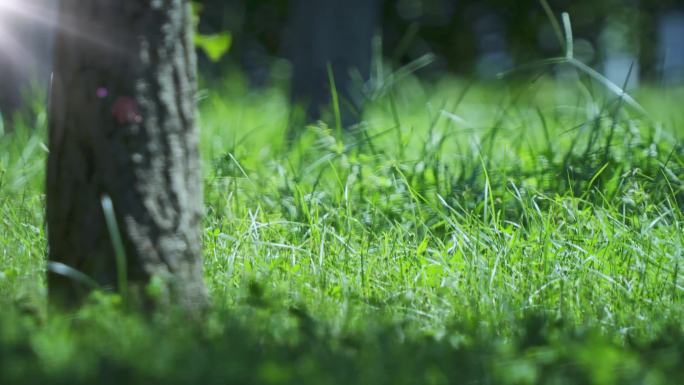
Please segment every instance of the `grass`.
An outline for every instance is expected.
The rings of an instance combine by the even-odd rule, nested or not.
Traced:
[[[534,80],[476,84],[453,78],[428,85],[410,77],[369,104],[361,130],[345,133],[323,124],[306,127],[295,141],[286,140],[289,109],[282,90],[248,91],[239,78],[206,91],[200,105],[207,214],[205,224],[205,276],[214,304],[208,320],[199,327],[189,326],[173,314],[155,314],[150,320],[123,310],[118,295],[97,292],[78,312],[45,314],[43,200],[45,114],[36,106],[36,123],[18,123],[15,132],[0,139],[0,383],[204,383],[215,382],[275,384],[418,384],[675,384],[684,376],[683,259],[684,149],[680,142],[684,120],[678,103],[684,94],[681,89],[642,89],[635,96],[649,115],[635,111],[588,79],[560,83],[544,75]]]

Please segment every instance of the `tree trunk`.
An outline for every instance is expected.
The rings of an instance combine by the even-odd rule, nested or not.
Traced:
[[[329,86],[328,64],[332,70],[338,94],[343,123],[346,127],[358,121],[363,98],[359,84],[354,84],[351,74],[355,71],[363,81],[368,80],[371,62],[371,41],[378,25],[380,7],[378,0],[296,0],[292,12],[290,26],[292,36],[289,43],[293,69],[291,92],[293,101],[304,106],[308,119],[318,119],[321,115],[321,110],[327,107],[331,100],[331,90]]]
[[[160,277],[167,294],[161,298],[191,309],[203,308],[207,300],[202,278],[201,239],[202,189],[195,117],[196,61],[192,40],[191,13],[188,0],[62,0],[56,48],[49,128],[49,153],[47,173],[47,214],[49,259],[85,273],[103,287],[141,290],[151,277]],[[49,291],[53,301],[70,304],[77,303],[86,291],[79,282],[58,274],[49,274]],[[102,201],[107,197],[111,199],[125,254],[126,272],[117,269],[115,232],[107,228]],[[123,273],[132,287],[118,288]]]
[[[652,82],[658,79],[658,44],[655,43],[658,39],[657,27],[658,17],[657,7],[651,1],[639,1],[638,5],[639,7],[638,17],[639,29],[638,33],[639,43],[639,55],[640,71],[639,76],[641,80]]]

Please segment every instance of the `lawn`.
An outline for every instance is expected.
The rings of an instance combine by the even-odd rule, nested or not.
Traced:
[[[633,93],[645,113],[588,79],[559,80],[548,75],[479,83],[450,77],[429,84],[409,77],[392,87],[378,87],[360,128],[348,132],[321,124],[299,128],[299,135],[286,136],[290,114],[286,94],[277,87],[251,92],[238,77],[201,91],[200,103],[206,210],[204,241],[205,275],[213,305],[205,320],[196,325],[171,311],[144,315],[125,309],[116,293],[97,292],[77,311],[46,310],[43,172],[47,115],[37,103],[28,122],[19,120],[13,133],[0,137],[0,384],[159,383],[328,384],[678,384],[684,382],[684,301],[683,252],[684,146],[683,89],[646,87]]]

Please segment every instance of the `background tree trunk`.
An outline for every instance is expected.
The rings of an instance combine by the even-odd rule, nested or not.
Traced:
[[[47,174],[47,213],[49,258],[85,273],[104,286],[117,287],[116,257],[103,214],[102,196],[110,196],[126,252],[128,281],[140,288],[152,275],[163,278],[169,299],[187,308],[203,307],[206,300],[202,277],[201,252],[201,227],[202,195],[197,131],[195,122],[196,62],[191,36],[192,24],[188,0],[61,0],[60,29],[57,37],[49,129],[49,154]],[[72,303],[80,298],[83,291],[79,283],[56,274],[49,274],[49,289],[52,299]]]
[[[291,13],[290,31],[292,35],[289,42],[293,71],[291,91],[293,101],[304,106],[308,119],[319,119],[322,110],[330,103],[331,92],[329,84],[327,65],[332,67],[337,91],[340,97],[340,105],[344,126],[358,122],[363,97],[359,85],[353,83],[351,73],[356,72],[363,81],[368,80],[371,62],[371,40],[379,25],[380,4],[378,0],[296,0]]]

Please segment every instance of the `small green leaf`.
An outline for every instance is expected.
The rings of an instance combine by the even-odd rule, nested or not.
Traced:
[[[217,34],[206,35],[197,33],[194,38],[195,45],[203,51],[211,61],[216,62],[220,60],[229,50],[232,44],[232,33],[225,31]]]

